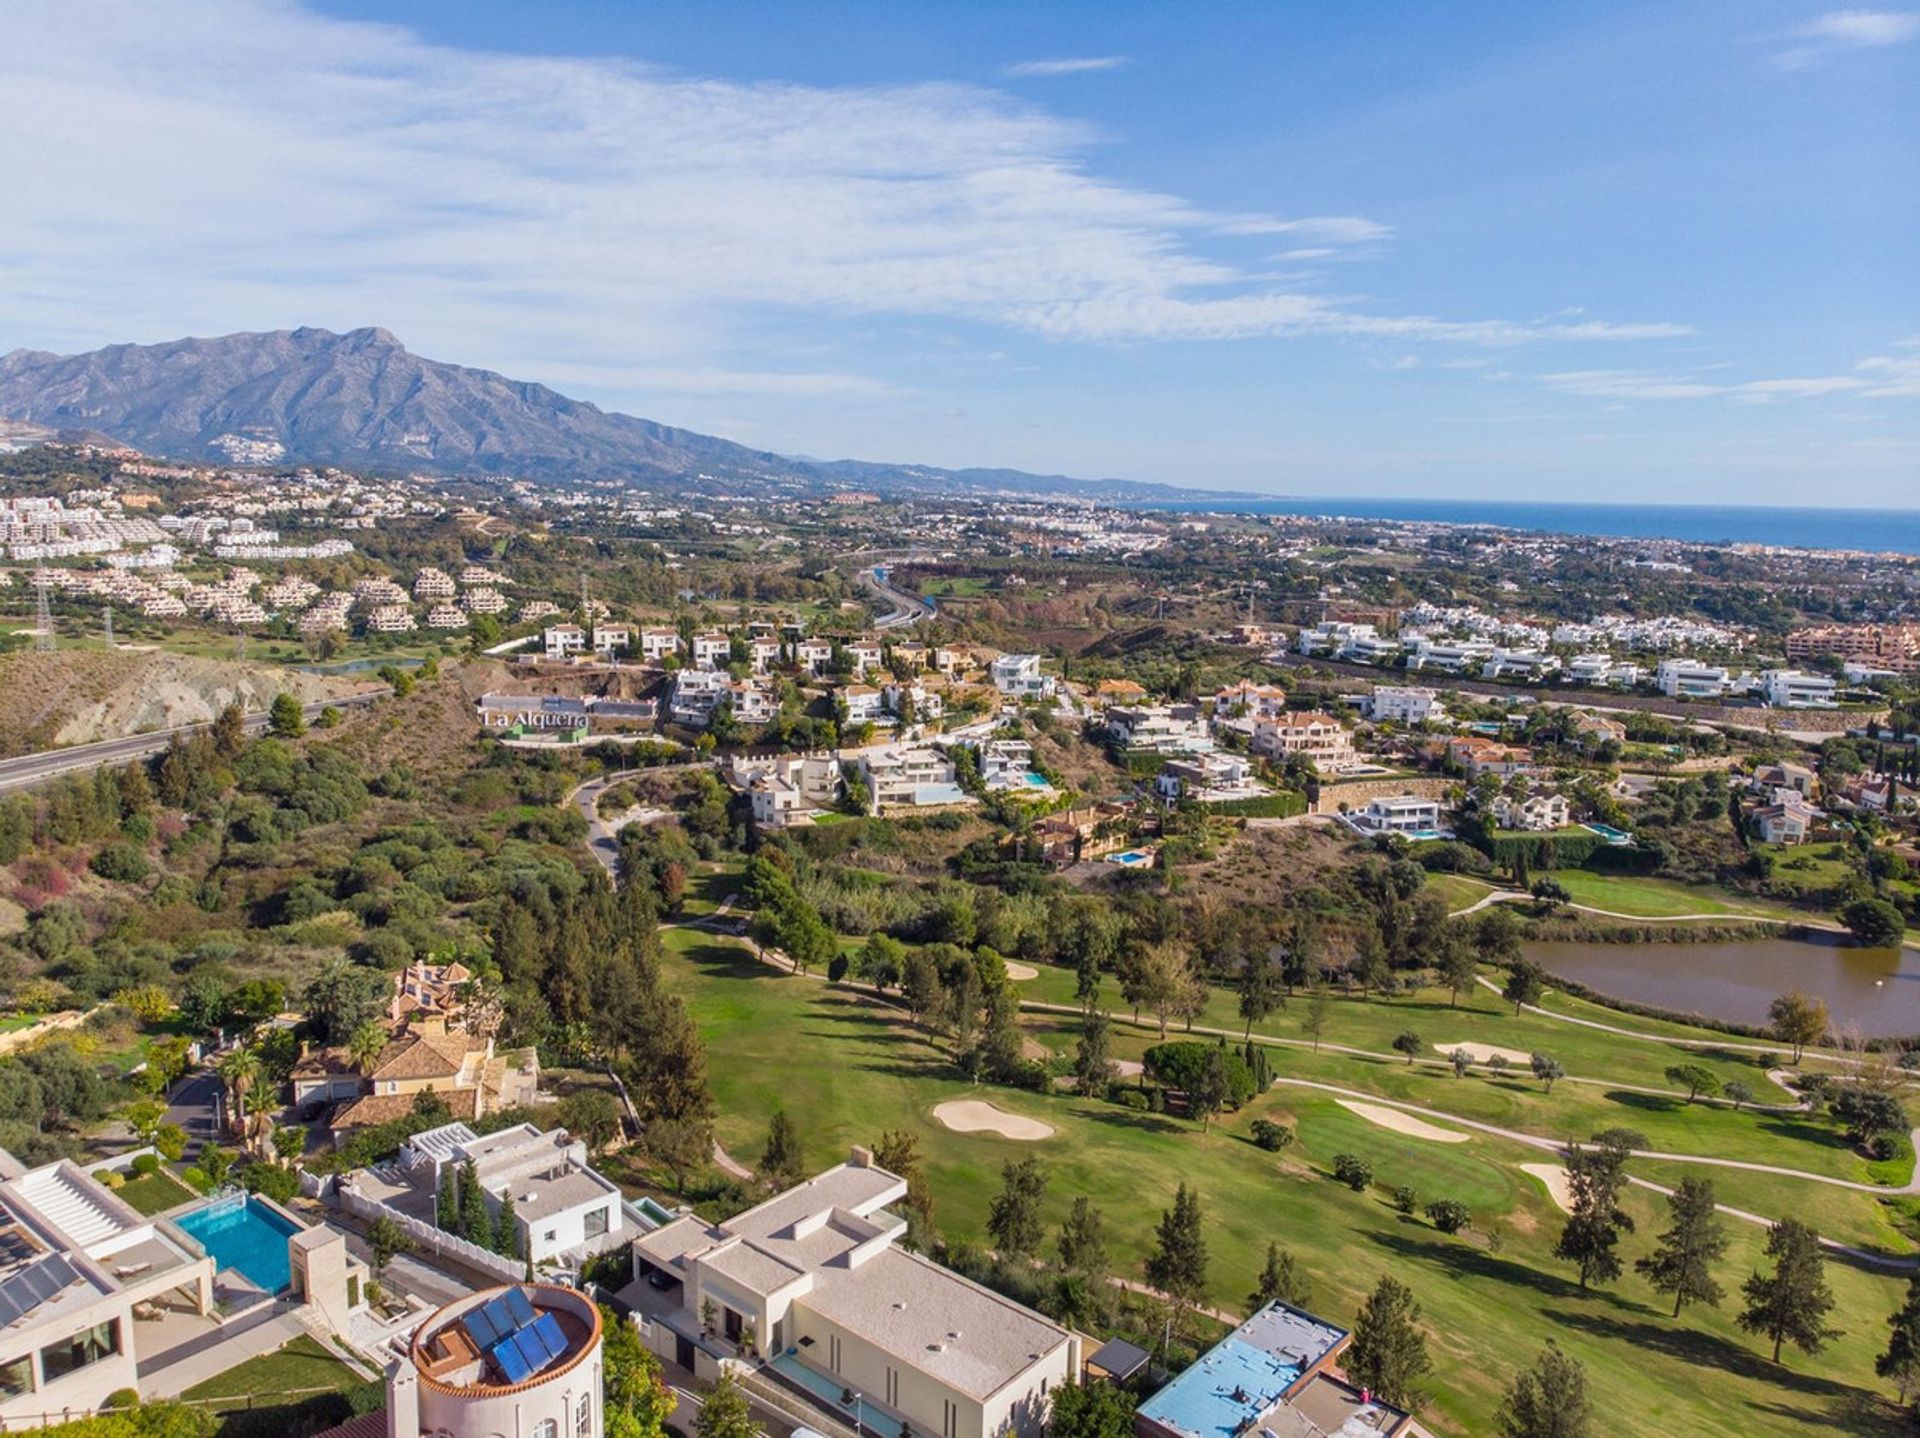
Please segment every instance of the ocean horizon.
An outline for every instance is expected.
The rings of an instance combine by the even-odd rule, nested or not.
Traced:
[[[1819,549],[1855,550],[1920,556],[1920,510],[1706,505],[1644,505],[1358,497],[1249,497],[1243,500],[1219,499],[1151,503],[1142,507],[1167,512],[1206,512],[1434,522],[1470,526],[1493,526],[1521,531],[1636,539],[1664,539],[1712,544],[1746,543]]]

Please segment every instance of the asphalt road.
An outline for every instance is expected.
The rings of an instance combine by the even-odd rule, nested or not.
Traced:
[[[880,565],[862,571],[861,578],[870,590],[893,605],[893,609],[875,621],[875,629],[904,628],[931,616],[932,608],[921,598],[891,585],[880,577]]]
[[[164,752],[176,735],[190,736],[211,727],[205,723],[180,726],[148,733],[71,746],[0,760],[0,793],[30,788],[65,774],[115,766]],[[390,693],[384,689],[303,706],[303,713],[310,723],[327,708],[363,707]],[[247,715],[245,721],[248,734],[264,733],[269,723],[269,714],[262,712]]]

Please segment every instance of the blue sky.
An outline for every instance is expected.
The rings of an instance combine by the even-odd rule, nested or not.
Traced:
[[[0,8],[0,169],[19,198],[0,257],[0,344],[63,350],[245,329],[384,324],[421,354],[495,368],[624,410],[792,453],[1015,467],[1277,493],[1920,506],[1920,10],[1790,4],[1342,4],[460,3],[298,5],[279,0],[70,1]]]

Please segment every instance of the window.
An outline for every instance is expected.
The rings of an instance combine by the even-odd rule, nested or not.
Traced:
[[[551,1418],[541,1420],[534,1425],[531,1431],[531,1438],[557,1438],[558,1432],[558,1426],[557,1421]]]
[[[33,1376],[31,1354],[0,1364],[0,1399],[17,1397],[33,1390]]]
[[[576,1438],[587,1438],[591,1428],[591,1395],[583,1394],[578,1402],[576,1417]]]
[[[609,1231],[610,1211],[605,1208],[598,1208],[586,1214],[584,1220],[585,1238],[590,1239],[605,1235]]]
[[[62,1342],[50,1345],[41,1350],[41,1367],[48,1382],[119,1353],[119,1335],[117,1321],[110,1320],[95,1327],[83,1331]]]

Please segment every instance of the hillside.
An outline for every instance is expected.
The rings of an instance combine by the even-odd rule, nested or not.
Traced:
[[[101,431],[148,453],[196,462],[309,463],[454,476],[508,474],[536,480],[621,479],[673,490],[697,481],[704,491],[739,489],[756,495],[779,489],[819,492],[854,486],[900,492],[1064,492],[1091,498],[1164,500],[1188,493],[1168,486],[1029,475],[1009,470],[938,470],[910,464],[798,460],[595,407],[539,384],[416,356],[384,328],[363,328],[345,334],[314,328],[109,347],[71,357],[21,349],[0,357],[0,418],[49,428]]]

